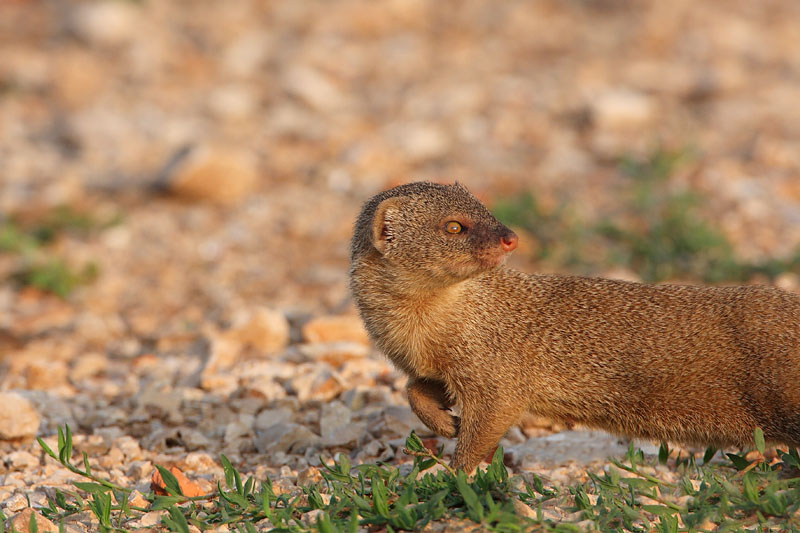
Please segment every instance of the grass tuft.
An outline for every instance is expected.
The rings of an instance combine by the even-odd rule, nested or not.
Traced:
[[[490,465],[472,476],[435,467],[441,460],[440,453],[428,451],[414,432],[406,439],[406,448],[414,463],[404,468],[380,464],[352,465],[345,454],[322,465],[322,482],[309,484],[292,494],[276,494],[269,478],[259,481],[243,477],[223,454],[221,458],[225,479],[214,494],[196,497],[183,497],[178,482],[164,467],[158,467],[168,488],[169,496],[144,495],[150,506],[145,508],[129,505],[132,488],[121,487],[92,473],[86,453],[82,454],[82,465],[73,464],[72,432],[68,426],[58,432],[58,451],[51,450],[41,438],[38,442],[46,454],[89,482],[75,482],[75,491],[57,491],[38,512],[64,528],[69,517],[89,510],[104,532],[124,532],[136,529],[136,522],[145,512],[164,509],[161,525],[169,531],[187,532],[193,526],[203,531],[226,525],[231,531],[315,532],[355,532],[360,530],[417,531],[434,522],[449,522],[486,531],[509,532],[536,530],[563,532],[586,530],[646,532],[772,530],[800,531],[800,478],[787,478],[787,472],[796,472],[800,465],[798,450],[778,451],[781,462],[768,463],[761,452],[755,461],[747,461],[747,454],[733,454],[711,462],[716,450],[707,450],[701,466],[694,457],[678,458],[663,444],[658,457],[649,458],[631,445],[624,461],[610,460],[611,465],[600,473],[589,472],[589,482],[550,487],[537,475],[510,477],[503,463],[503,449],[497,450]],[[663,478],[667,466],[674,482],[658,478],[658,465]],[[754,436],[760,451],[761,445],[759,429]],[[530,512],[518,513],[527,506]]]
[[[99,266],[93,262],[77,267],[71,266],[61,257],[53,253],[50,246],[61,236],[67,234],[85,236],[96,230],[105,228],[118,223],[122,219],[117,215],[108,220],[100,220],[66,206],[61,206],[45,213],[37,221],[24,224],[14,220],[0,220],[0,254],[9,254],[17,259],[18,267],[11,275],[11,281],[22,287],[32,287],[65,298],[77,287],[92,282],[99,273]]]

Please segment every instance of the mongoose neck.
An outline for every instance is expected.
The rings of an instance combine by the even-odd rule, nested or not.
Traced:
[[[421,377],[439,375],[437,365],[444,362],[441,356],[442,350],[440,345],[443,339],[452,339],[459,334],[456,322],[442,319],[457,314],[461,296],[468,288],[470,279],[444,286],[415,283],[415,279],[371,261],[357,261],[352,268],[351,283],[356,304],[372,339],[396,366],[410,375]]]

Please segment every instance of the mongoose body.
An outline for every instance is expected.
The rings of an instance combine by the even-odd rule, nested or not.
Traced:
[[[503,266],[504,257],[516,247],[517,237],[462,186],[414,183],[387,190],[366,203],[357,221],[352,244],[351,289],[370,336],[395,365],[409,375],[408,394],[411,407],[431,430],[446,437],[459,437],[452,464],[471,472],[496,445],[508,429],[528,412],[630,436],[711,446],[748,445],[757,426],[769,440],[800,446],[800,296],[766,286],[714,287],[645,284],[596,278],[527,274]],[[460,420],[447,410],[456,403],[461,409]]]

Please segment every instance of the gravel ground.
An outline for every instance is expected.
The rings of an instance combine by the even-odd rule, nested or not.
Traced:
[[[727,2],[590,0],[492,3],[436,0],[264,2],[14,0],[0,3],[0,218],[32,219],[64,204],[116,223],[84,234],[66,233],[47,249],[73,265],[98,263],[99,277],[64,299],[8,283],[0,286],[0,405],[0,509],[9,516],[42,502],[55,487],[67,488],[76,477],[41,453],[35,435],[54,446],[56,429],[68,423],[99,474],[146,493],[155,464],[178,467],[210,491],[221,476],[220,452],[245,473],[271,478],[285,492],[314,477],[319,454],[348,453],[354,461],[407,462],[399,450],[410,429],[429,434],[407,407],[403,378],[369,345],[347,293],[348,240],[359,204],[383,187],[415,179],[461,180],[488,201],[530,188],[546,201],[567,197],[589,220],[614,208],[620,186],[619,157],[650,154],[656,148],[693,150],[693,162],[671,178],[671,186],[696,190],[708,198],[702,210],[719,225],[742,258],[786,257],[800,245],[800,52],[800,4],[790,0]],[[603,458],[628,448],[613,437],[555,427],[543,420],[528,420],[504,439],[511,471],[536,471],[556,483],[584,479],[586,468],[603,468]],[[6,278],[23,259],[0,252],[0,276]],[[70,531],[93,530],[89,516],[77,516]],[[530,270],[538,266],[519,253],[514,264]]]

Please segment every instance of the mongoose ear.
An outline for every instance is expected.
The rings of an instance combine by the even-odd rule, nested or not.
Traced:
[[[454,187],[463,191],[469,193],[469,191],[466,187],[465,185],[464,185],[460,182],[456,180],[454,183]]]
[[[400,212],[401,198],[393,197],[385,200],[379,204],[373,217],[372,228],[372,242],[375,247],[381,254],[385,254],[391,247],[394,242],[395,234],[395,224],[398,218]]]

